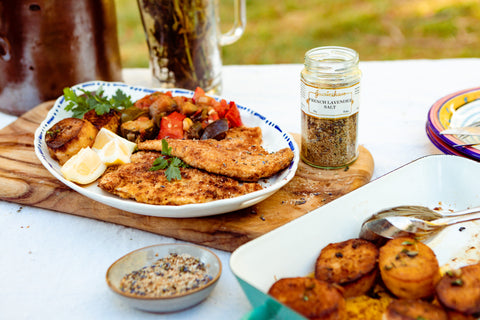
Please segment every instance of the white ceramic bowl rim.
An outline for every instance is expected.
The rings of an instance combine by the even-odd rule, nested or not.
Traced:
[[[161,244],[153,245],[141,248],[135,250],[130,252],[116,260],[108,269],[106,275],[106,281],[109,287],[116,293],[126,297],[141,300],[168,300],[175,299],[190,295],[204,290],[213,285],[217,282],[221,275],[222,271],[222,266],[221,261],[217,255],[214,252],[207,248],[196,245],[190,244],[182,244],[177,243],[173,244]],[[146,250],[150,248],[161,247],[167,247],[172,245],[176,247],[180,246],[196,248],[198,251],[202,251],[206,252],[212,256],[218,263],[219,268],[218,272],[214,275],[209,275],[213,278],[206,284],[197,288],[184,293],[171,296],[159,297],[155,297],[141,296],[128,293],[121,290],[115,285],[110,281],[109,275],[113,269],[117,267],[128,257],[138,252]],[[159,256],[158,259],[164,258]]]

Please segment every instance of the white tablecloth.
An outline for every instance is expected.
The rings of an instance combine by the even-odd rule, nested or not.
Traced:
[[[132,309],[120,303],[105,284],[105,271],[116,259],[133,250],[153,244],[175,242],[176,240],[126,227],[41,209],[0,201],[0,275],[0,319],[238,319],[250,310],[250,305],[229,268],[229,253],[217,250],[213,250],[220,256],[224,267],[220,282],[210,297],[200,305],[185,311],[166,315],[150,314]],[[360,62],[362,73],[359,142],[371,152],[375,161],[374,179],[425,155],[441,153],[430,143],[425,133],[427,111],[436,100],[450,93],[463,89],[480,86],[480,59],[453,59],[449,60],[419,60],[372,62]],[[300,132],[299,93],[299,74],[303,65],[225,66],[223,70],[223,96],[252,108],[265,115],[290,132]],[[125,81],[131,84],[149,85],[150,73],[145,69],[127,69],[124,74]],[[6,126],[17,118],[0,113],[0,127]]]

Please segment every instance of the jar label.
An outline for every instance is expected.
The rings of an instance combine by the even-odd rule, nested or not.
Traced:
[[[309,85],[303,81],[301,81],[301,108],[306,114],[317,117],[330,118],[335,118],[348,116],[357,113],[359,109],[360,82],[348,87],[330,88],[326,89]]]

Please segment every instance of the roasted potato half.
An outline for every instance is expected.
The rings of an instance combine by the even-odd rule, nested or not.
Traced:
[[[46,132],[45,141],[52,158],[58,161],[61,166],[69,159],[84,147],[91,147],[93,144],[98,131],[95,126],[88,121],[82,119],[72,118],[65,118],[54,125]]]
[[[394,298],[381,284],[377,284],[369,293],[354,297],[350,297],[345,299],[346,303],[347,319],[352,320],[380,320],[386,309],[390,303]]]
[[[299,313],[310,319],[327,320],[341,320],[346,319],[346,314],[345,299],[335,286],[326,282],[309,277],[295,277],[293,278],[284,278],[277,281],[273,284],[268,293],[282,303],[283,303]]]
[[[315,277],[320,280],[338,284],[344,288],[344,297],[354,297],[366,293],[375,283],[378,273],[377,265],[378,261],[379,251],[376,246],[372,243],[362,239],[350,239],[345,241],[337,243],[331,243],[322,249],[316,261],[315,268]]]
[[[387,241],[385,245],[380,248],[379,259],[379,266],[381,277],[386,287],[395,295],[400,298],[411,299],[425,298],[433,295],[435,291],[435,286],[440,276],[438,262],[433,250],[426,245],[412,238],[403,237]]]
[[[479,317],[473,315],[469,315],[452,310],[447,309],[448,317],[449,320],[478,320]]]
[[[382,319],[385,320],[416,320],[420,319],[437,320],[447,320],[449,319],[446,311],[442,308],[421,300],[416,300],[402,299],[400,300],[395,300],[390,303],[385,312]]]
[[[480,263],[463,267],[457,270],[446,272],[436,286],[436,291],[437,297],[441,304],[450,309],[467,314],[475,314],[480,313]]]
[[[112,110],[109,112],[102,115],[97,115],[96,110],[91,110],[84,114],[83,119],[88,121],[91,123],[99,130],[102,128],[105,128],[115,133],[118,133],[120,125],[120,115],[116,111]]]

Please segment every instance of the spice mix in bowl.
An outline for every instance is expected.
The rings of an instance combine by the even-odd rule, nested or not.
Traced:
[[[154,312],[172,312],[182,310],[194,306],[207,298],[216,285],[221,274],[222,268],[220,260],[212,251],[199,246],[187,244],[159,244],[136,250],[120,258],[111,265],[106,274],[106,281],[111,290],[125,303],[139,310]]]

